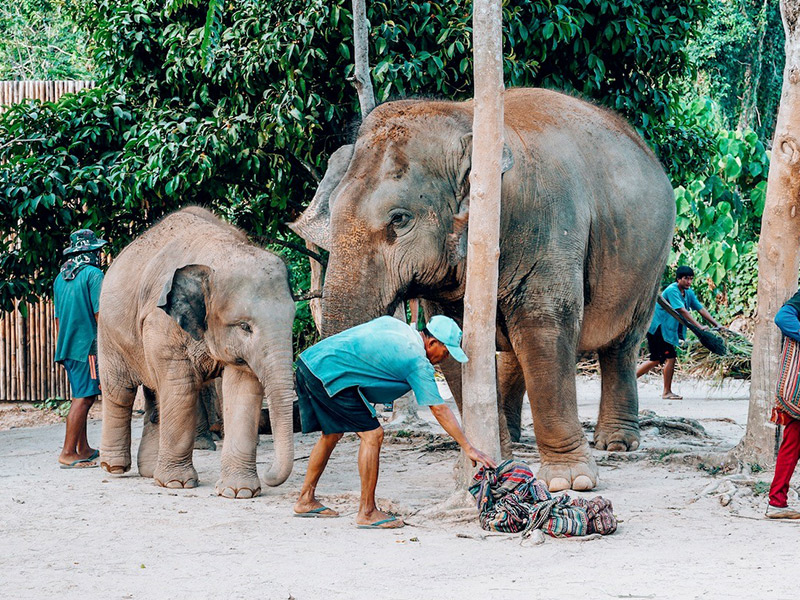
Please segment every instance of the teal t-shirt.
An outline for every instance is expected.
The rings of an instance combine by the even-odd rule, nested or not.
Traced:
[[[89,265],[79,270],[74,279],[67,281],[60,272],[54,283],[55,317],[59,320],[57,346],[54,360],[58,362],[67,359],[83,362],[88,362],[88,356],[97,336],[97,323],[94,315],[99,311],[99,301],[103,275],[102,271],[97,267]]]
[[[664,341],[674,346],[679,345],[681,340],[685,338],[685,327],[681,324],[657,303],[651,324],[648,332],[653,335],[660,326]],[[664,300],[675,310],[681,309],[701,311],[704,307],[690,288],[686,290],[685,295],[680,292],[677,282],[673,282],[661,293]]]
[[[302,353],[299,358],[322,383],[330,397],[349,387],[356,387],[374,414],[371,404],[389,404],[412,389],[418,403],[424,407],[443,403],[434,378],[434,367],[427,358],[421,336],[408,325],[394,317],[384,316],[344,331],[321,341]]]

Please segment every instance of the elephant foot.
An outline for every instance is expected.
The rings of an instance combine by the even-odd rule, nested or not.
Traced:
[[[152,478],[154,477],[155,469],[155,461],[144,461],[140,460],[137,465],[139,474],[141,477]]]
[[[188,467],[174,467],[169,469],[165,468],[157,467],[153,475],[154,480],[156,484],[162,487],[177,489],[186,489],[198,487],[198,475],[193,466],[189,465]]]
[[[114,452],[103,450],[101,448],[100,463],[101,468],[111,474],[120,475],[129,471],[131,467],[131,459],[130,452]]]
[[[216,482],[215,491],[218,495],[233,499],[252,498],[261,494],[261,484],[257,474],[255,475],[223,476]]]
[[[543,456],[541,465],[537,477],[548,484],[549,491],[556,492],[571,489],[577,491],[586,491],[594,489],[598,480],[598,468],[592,456],[577,459],[573,462],[567,462],[564,455],[549,459]]]
[[[638,428],[635,430],[619,428],[606,428],[599,425],[594,432],[594,448],[600,450],[605,450],[611,452],[621,452],[634,451],[639,447],[640,439]]]
[[[216,449],[216,445],[213,439],[211,432],[207,430],[207,432],[197,435],[194,442],[194,449],[208,450],[215,451]]]

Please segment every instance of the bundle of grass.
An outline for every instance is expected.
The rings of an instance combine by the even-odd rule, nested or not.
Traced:
[[[695,377],[719,380],[726,378],[745,379],[750,379],[751,367],[752,343],[742,335],[726,329],[722,329],[718,333],[724,338],[727,349],[727,353],[723,356],[713,353],[703,345],[694,339],[688,340],[683,347],[682,357],[679,361],[681,370]]]

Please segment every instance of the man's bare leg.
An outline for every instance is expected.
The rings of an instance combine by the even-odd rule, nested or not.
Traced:
[[[636,374],[637,379],[648,372],[659,364],[659,362],[650,360],[643,363],[637,369]]]
[[[307,470],[298,500],[294,506],[294,512],[299,514],[308,512],[324,506],[316,499],[315,491],[320,478],[335,447],[343,434],[337,433],[333,434],[323,434],[315,445],[309,458]],[[328,509],[317,514],[328,516],[339,515],[335,510]]]
[[[59,459],[59,463],[68,465],[77,460],[82,460],[90,457],[96,451],[89,446],[87,438],[87,419],[89,410],[95,401],[97,396],[72,399],[70,410],[66,419],[66,431],[64,444]]]
[[[384,435],[383,427],[379,427],[374,430],[356,433],[360,439],[358,458],[358,465],[361,482],[361,493],[359,511],[356,517],[356,523],[360,525],[368,525],[392,518],[389,514],[378,510],[375,501],[375,492],[378,480],[380,451]],[[395,528],[404,526],[402,519],[395,519],[380,526],[384,528]]]
[[[671,387],[674,373],[676,358],[667,358],[664,365],[663,372],[663,381],[664,383],[662,397],[665,398],[672,398],[678,396],[673,393]]]

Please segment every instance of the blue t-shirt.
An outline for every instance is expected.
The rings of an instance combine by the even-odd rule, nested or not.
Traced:
[[[685,327],[657,303],[651,324],[648,332],[653,335],[660,326],[664,341],[674,346],[679,344],[685,336]],[[690,288],[685,291],[685,295],[681,293],[677,282],[673,282],[661,293],[664,300],[675,310],[683,309],[700,311],[704,308]]]
[[[99,300],[103,276],[102,270],[94,266],[88,265],[80,270],[72,280],[65,280],[60,272],[54,283],[55,317],[59,320],[57,345],[54,360],[58,362],[67,359],[83,362],[88,362],[88,356],[97,336],[97,323],[94,315],[99,311]]]
[[[797,310],[792,306],[788,304],[784,304],[776,315],[774,321],[784,335],[800,343],[800,319]]]
[[[356,387],[374,414],[371,404],[388,404],[409,391],[413,391],[418,403],[424,407],[444,403],[436,385],[433,366],[427,358],[421,335],[403,322],[393,317],[383,316],[325,339],[303,352],[299,358],[322,383],[330,397],[349,387]]]

